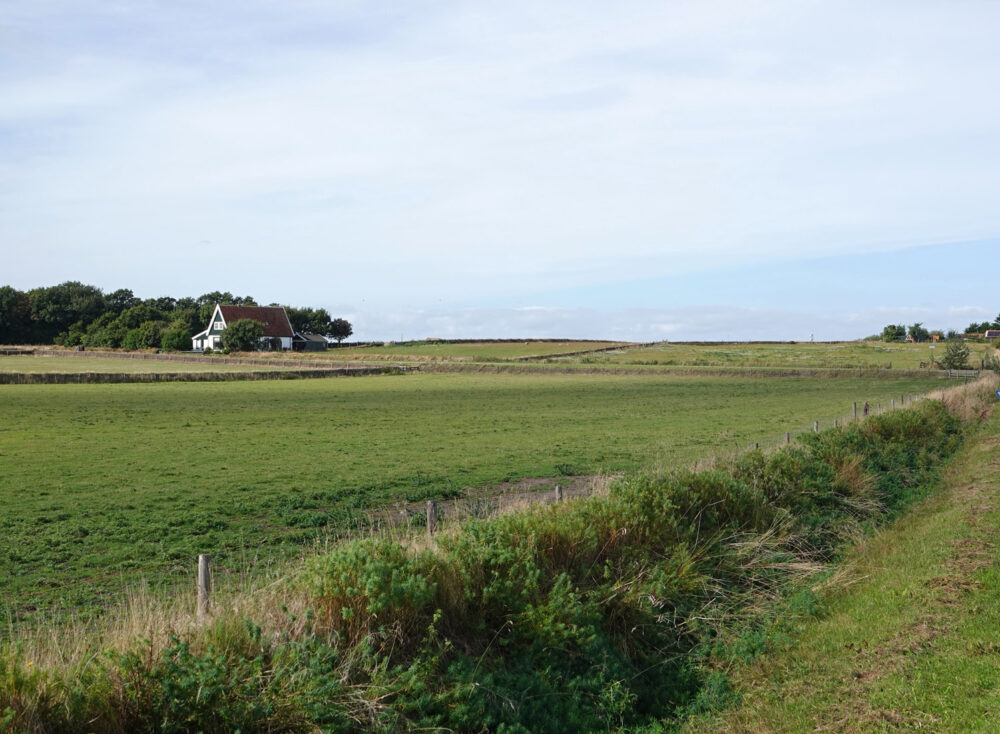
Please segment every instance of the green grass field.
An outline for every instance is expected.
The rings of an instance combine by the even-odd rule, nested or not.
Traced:
[[[664,344],[651,347],[636,347],[582,357],[588,362],[595,364],[729,367],[822,368],[866,368],[919,369],[922,363],[929,364],[932,357],[942,359],[945,349],[945,344],[939,344],[933,349],[927,344],[868,342],[857,341],[841,343],[737,344],[712,345]],[[977,367],[984,354],[994,352],[992,345],[970,344],[970,361]]]
[[[261,383],[0,386],[0,503],[5,509],[0,521],[0,596],[18,616],[39,608],[87,610],[94,601],[114,601],[124,584],[142,577],[188,577],[195,553],[215,552],[223,567],[238,568],[262,549],[278,551],[358,524],[367,510],[397,502],[452,496],[466,489],[522,478],[610,472],[690,462],[714,451],[779,440],[785,430],[806,430],[816,418],[825,424],[849,411],[852,400],[888,403],[891,396],[922,393],[943,383],[936,379],[765,379],[590,375],[416,375]]]
[[[236,372],[259,371],[261,367],[212,363],[210,359],[197,362],[127,359],[91,357],[33,356],[0,356],[0,373],[169,373],[192,372]]]
[[[379,346],[338,348],[308,356],[312,357],[359,360],[367,359],[429,359],[483,361],[507,360],[526,357],[554,355],[599,349],[615,346],[623,343],[611,341],[558,341],[552,342],[527,340],[522,342],[506,342],[492,341],[461,343],[454,343],[427,341],[407,342]]]

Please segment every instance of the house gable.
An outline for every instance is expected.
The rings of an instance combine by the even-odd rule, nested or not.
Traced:
[[[216,304],[207,328],[205,333],[208,335],[220,335],[225,329],[227,325],[226,321],[222,314],[222,309],[220,305]]]

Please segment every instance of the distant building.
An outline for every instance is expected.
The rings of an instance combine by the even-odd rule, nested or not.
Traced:
[[[329,345],[329,341],[325,336],[306,332],[295,332],[292,344],[293,350],[300,351],[319,351],[326,350]]]
[[[294,332],[283,307],[270,307],[223,305],[217,304],[206,329],[192,337],[192,350],[203,351],[207,348],[214,350],[221,349],[221,336],[228,325],[238,320],[247,319],[259,322],[264,326],[264,332],[261,338],[262,345],[271,344],[280,345],[280,349],[289,350],[293,347]]]
[[[983,335],[985,339],[1000,339],[1000,329],[994,329],[988,330]]]

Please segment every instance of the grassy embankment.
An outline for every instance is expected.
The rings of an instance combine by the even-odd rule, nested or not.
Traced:
[[[375,508],[456,496],[466,490],[524,478],[608,473],[689,463],[714,452],[778,442],[786,430],[808,430],[815,418],[830,426],[833,417],[847,414],[853,401],[889,404],[890,396],[924,393],[941,381],[908,379],[780,380],[588,376],[411,375],[370,379],[218,384],[0,386],[0,503],[4,508],[0,529],[6,542],[0,556],[0,597],[15,620],[49,609],[87,614],[120,598],[125,587],[144,578],[159,583],[187,582],[196,553],[214,553],[225,580],[273,561],[272,554],[297,554],[304,543],[358,528]]]
[[[690,732],[857,732],[911,730],[938,732],[994,732],[1000,729],[1000,555],[1000,411],[994,410],[993,417],[950,463],[940,490],[895,524],[858,545],[828,584],[819,620],[798,619],[794,643],[752,665],[718,661],[731,673],[742,705],[725,715],[695,718],[684,730]]]
[[[68,653],[51,644],[10,649],[0,660],[0,708],[10,725],[28,730],[93,731],[165,730],[344,731],[443,728],[465,731],[661,730],[689,713],[728,704],[734,693],[717,660],[762,651],[775,634],[773,607],[809,611],[817,599],[800,581],[839,556],[842,546],[926,494],[941,461],[958,447],[961,421],[938,400],[836,430],[804,435],[800,446],[771,453],[749,452],[712,471],[633,476],[614,485],[607,496],[467,524],[426,544],[372,539],[346,543],[311,561],[288,583],[197,628],[173,619],[177,636],[163,636],[163,623],[128,651],[99,654],[85,644]]]

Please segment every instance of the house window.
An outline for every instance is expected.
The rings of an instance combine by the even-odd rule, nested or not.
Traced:
[[[213,326],[214,330],[223,330],[224,328],[224,322],[220,321],[216,321]]]

